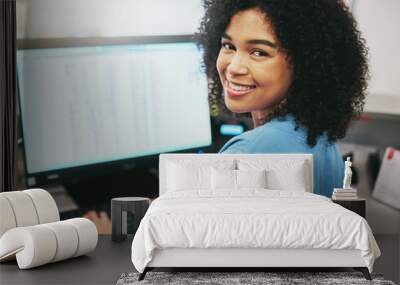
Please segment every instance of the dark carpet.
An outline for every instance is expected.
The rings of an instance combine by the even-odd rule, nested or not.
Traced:
[[[296,284],[326,284],[330,285],[365,284],[396,285],[391,281],[386,280],[380,275],[372,274],[372,281],[366,280],[361,272],[161,272],[151,271],[146,274],[145,280],[138,281],[139,273],[130,273],[122,274],[116,285],[151,284],[155,284],[159,285],[168,284],[174,285],[193,284],[211,284],[215,285],[220,284],[226,285],[243,284],[266,284],[270,285],[281,284],[287,285]]]

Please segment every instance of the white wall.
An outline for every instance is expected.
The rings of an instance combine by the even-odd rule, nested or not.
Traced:
[[[200,0],[17,0],[17,38],[51,38],[74,37],[112,37],[145,35],[184,34],[191,34],[197,30],[203,11]]]
[[[353,3],[353,13],[370,50],[370,59],[371,79],[368,91],[369,95],[366,104],[366,111],[395,114],[400,115],[400,18],[400,0],[355,0]]]
[[[101,37],[134,36],[148,34],[160,35],[165,34],[191,34],[197,30],[203,11],[200,0],[17,0],[17,38],[49,38],[72,37]],[[376,112],[400,115],[400,51],[400,0],[352,0],[353,12],[359,24],[360,29],[370,49],[371,78],[365,110],[369,112]]]

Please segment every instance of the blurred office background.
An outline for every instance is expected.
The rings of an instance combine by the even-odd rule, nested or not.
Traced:
[[[400,45],[400,0],[355,0],[348,2],[370,50],[370,60],[371,76],[365,110],[361,117],[354,121],[345,138],[338,143],[343,156],[351,156],[353,161],[354,183],[361,197],[367,199],[367,219],[379,243],[383,254],[376,262],[376,270],[395,282],[400,282],[400,208],[375,199],[372,195],[385,150],[390,147],[400,150],[400,54],[397,50]],[[197,30],[203,12],[200,0],[83,0],[17,0],[17,34],[19,47],[28,56],[30,51],[51,49],[97,47],[107,47],[111,46],[155,43],[160,40],[165,43],[183,42]],[[34,123],[27,121],[24,125],[32,128],[19,130],[18,189],[41,187],[52,192],[65,216],[80,215],[92,209],[109,211],[109,198],[119,196],[139,196],[156,197],[158,190],[157,162],[156,147],[148,153],[111,157],[92,163],[71,164],[61,168],[51,168],[35,169],[33,164],[29,170],[24,163],[29,160],[28,151],[34,152],[32,138],[29,146],[26,145],[27,135],[34,136],[39,130]],[[184,138],[199,130],[194,118],[206,118],[202,127],[203,136],[194,141],[171,142],[170,146],[176,143],[176,147],[169,150],[196,152],[215,152],[234,135],[252,128],[252,122],[246,118],[238,118],[230,114],[210,114],[207,109],[193,106],[189,113],[182,112],[185,106],[179,105],[181,98],[167,98],[167,93],[158,104],[164,104],[172,116],[177,116],[176,121],[168,119],[165,124],[188,121],[185,132],[179,132]],[[22,109],[41,112],[44,120],[52,120],[58,115],[43,107],[43,102],[36,101],[37,106],[24,105]],[[120,132],[143,134],[136,130],[129,129],[129,119]],[[160,123],[158,133],[174,127]],[[166,66],[164,71],[174,74],[174,66]],[[139,130],[149,123],[144,121],[142,126],[135,125]],[[29,88],[21,95],[29,96]],[[203,107],[204,99],[197,98]],[[25,76],[28,69],[25,63]]]

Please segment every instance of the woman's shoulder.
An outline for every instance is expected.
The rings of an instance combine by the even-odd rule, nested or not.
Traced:
[[[306,138],[302,133],[294,130],[293,119],[289,116],[274,119],[269,122],[254,129],[248,131],[229,140],[220,151],[226,153],[241,153],[264,152],[272,152],[279,149],[283,151],[281,147],[283,141],[299,141],[303,143]]]
[[[267,123],[233,138],[226,143],[220,151],[226,153],[262,153],[295,152],[310,152],[311,148],[307,143],[307,128],[300,126],[296,129],[296,125],[294,117],[290,114],[288,115],[274,119]],[[317,142],[317,147],[327,144],[327,139],[326,135],[321,135]]]
[[[307,137],[307,133],[304,129],[300,128],[296,130],[295,127],[296,127],[294,119],[291,115],[287,115],[283,117],[276,118],[253,130],[249,135],[256,143],[260,143],[262,141],[267,141],[271,143],[280,143],[284,140],[288,139],[293,141],[294,140],[300,142],[305,142]]]

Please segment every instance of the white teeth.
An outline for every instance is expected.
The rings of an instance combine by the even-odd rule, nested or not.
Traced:
[[[228,86],[232,89],[236,91],[247,91],[253,89],[254,87],[249,86],[237,85],[229,81],[228,82]]]

